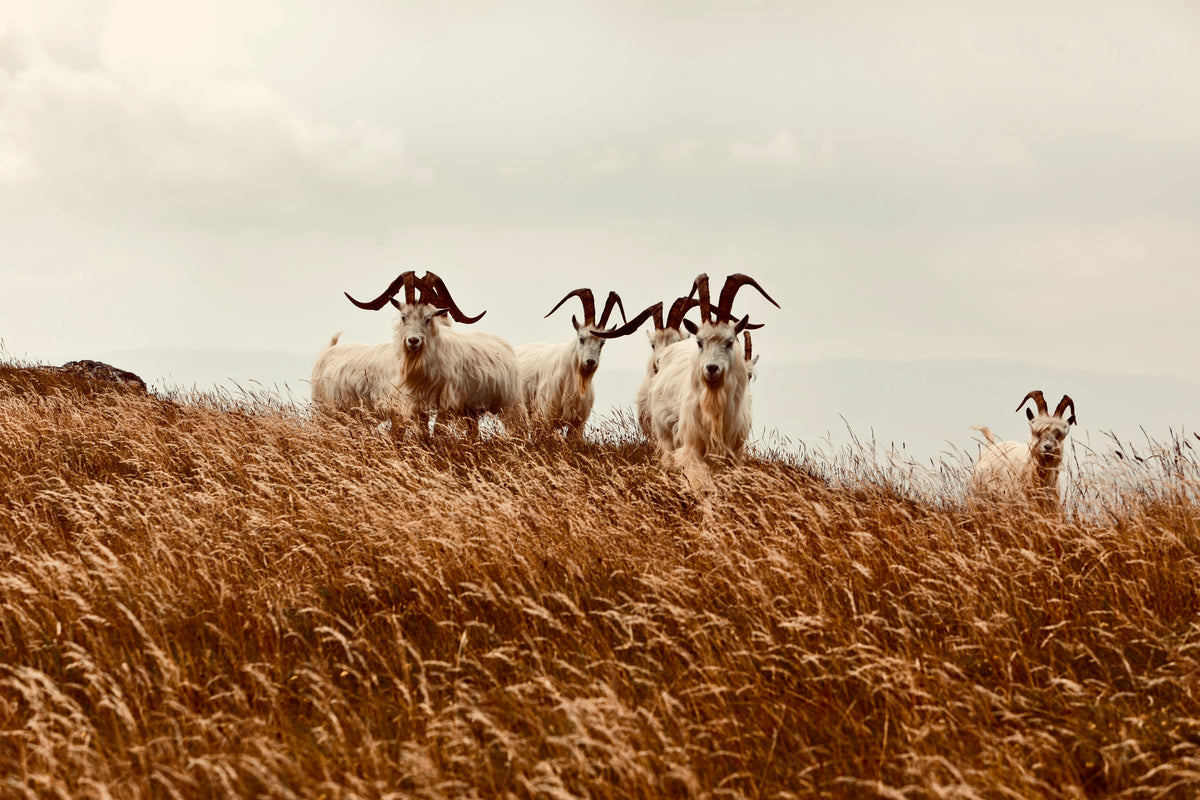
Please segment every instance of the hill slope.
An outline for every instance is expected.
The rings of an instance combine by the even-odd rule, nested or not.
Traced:
[[[353,422],[309,418],[293,410],[195,399],[184,404],[114,393],[36,395],[0,384],[0,733],[0,782],[6,794],[86,796],[424,796],[605,797],[718,796],[1194,796],[1200,789],[1200,696],[1191,690],[1200,668],[1200,570],[1194,460],[1183,460],[1181,484],[1111,497],[1104,523],[972,510],[937,492],[935,475],[920,493],[831,463],[768,458],[722,474],[716,496],[695,498],[618,429],[602,443],[437,440],[430,446],[401,444]]]

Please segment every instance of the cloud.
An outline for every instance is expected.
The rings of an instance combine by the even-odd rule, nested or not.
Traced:
[[[692,163],[701,151],[703,144],[697,139],[684,139],[663,144],[660,149],[660,158],[667,165],[673,167],[684,167]]]
[[[593,168],[596,172],[608,174],[622,172],[633,166],[636,161],[636,157],[627,152],[619,150],[607,150],[594,163]]]
[[[730,145],[730,154],[734,161],[753,163],[788,165],[798,165],[802,159],[793,135],[785,130],[777,130],[766,143],[758,144],[735,142]]]
[[[113,68],[103,58],[80,56],[87,37],[74,38],[67,59],[62,46],[42,44],[35,27],[10,23],[0,30],[0,198],[8,192],[26,199],[39,196],[97,213],[146,208],[180,222],[188,220],[298,221],[320,211],[321,197],[331,192],[342,198],[432,183],[433,170],[412,157],[399,130],[365,121],[337,124],[317,119],[257,81],[237,77]]]
[[[729,147],[730,156],[735,163],[805,169],[826,168],[833,166],[833,146],[827,139],[816,149],[802,147],[791,132],[785,129],[779,129],[763,143],[733,142]]]

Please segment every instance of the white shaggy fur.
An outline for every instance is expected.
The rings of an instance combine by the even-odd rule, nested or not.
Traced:
[[[1022,499],[1044,508],[1056,508],[1059,502],[1058,482],[1063,456],[1063,446],[1071,424],[1075,423],[1073,402],[1065,395],[1054,414],[1049,413],[1040,390],[1028,393],[1018,410],[1032,397],[1040,410],[1037,416],[1027,409],[1032,438],[1028,443],[1015,441],[997,441],[991,430],[985,426],[972,426],[988,440],[988,445],[981,454],[972,472],[969,493],[975,498],[998,500]],[[1073,413],[1065,421],[1061,414],[1069,404]]]
[[[572,296],[579,296],[584,306],[584,319],[582,323],[572,316],[574,332],[569,341],[557,343],[529,343],[516,347],[520,375],[522,402],[532,421],[554,430],[566,426],[568,438],[582,439],[584,427],[591,413],[595,398],[593,379],[600,362],[601,353],[606,340],[597,336],[597,332],[603,331],[613,307],[621,303],[614,291],[610,294],[599,323],[595,318],[594,298],[590,289],[578,289],[570,293],[551,310],[550,315]]]
[[[316,357],[311,374],[311,395],[314,403],[326,410],[361,411],[373,416],[394,419],[397,415],[406,416],[407,402],[399,381],[399,366],[393,342],[384,342],[372,345],[356,342],[338,343],[341,333],[333,335],[327,347]]]
[[[441,422],[448,418],[463,418],[472,434],[477,433],[478,417],[487,412],[499,415],[511,423],[525,424],[528,416],[520,402],[519,370],[514,350],[504,339],[494,334],[476,331],[460,331],[441,321],[447,311],[425,303],[399,304],[400,313],[395,323],[394,350],[399,367],[399,381],[407,395],[420,432],[426,431],[430,415],[436,412]]]
[[[575,337],[564,343],[530,343],[519,346],[515,349],[520,375],[522,401],[532,421],[557,429],[566,426],[568,436],[577,439],[582,438],[584,426],[593,408],[595,396],[593,380],[603,341],[593,336],[594,326],[582,326]],[[584,368],[590,360],[592,366]]]
[[[650,391],[652,382],[659,370],[662,356],[670,346],[686,339],[689,335],[684,331],[668,327],[647,331],[651,349],[644,376],[636,394],[636,406],[639,423],[644,436],[648,438],[652,437],[652,427],[650,409]]]
[[[343,410],[360,410],[392,421],[394,431],[414,421],[420,434],[426,434],[431,415],[437,413],[439,423],[463,418],[472,434],[477,433],[478,417],[489,411],[522,425],[527,418],[521,406],[517,364],[513,348],[498,335],[482,332],[456,330],[445,316],[446,311],[424,303],[400,304],[392,341],[371,345],[356,343],[338,344],[339,333],[315,361],[312,376],[312,398],[321,407]]]
[[[728,459],[736,464],[742,463],[744,446],[751,427],[751,408],[747,391],[749,373],[747,361],[734,345],[745,319],[740,323],[702,323],[694,333],[694,341],[680,341],[667,347],[660,358],[658,373],[649,383],[649,413],[656,446],[665,463],[688,471],[715,461]]]

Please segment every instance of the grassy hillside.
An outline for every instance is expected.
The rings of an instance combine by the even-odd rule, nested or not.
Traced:
[[[948,797],[1193,797],[1200,793],[1200,549],[1195,462],[1184,442],[1154,488],[1085,485],[1092,512],[1057,519],[968,509],[933,476],[895,475],[777,455],[720,474],[717,494],[698,499],[655,465],[648,448],[617,430],[605,444],[442,439],[428,446],[403,445],[351,420],[316,419],[265,403],[151,397],[30,385],[11,373],[0,389],[0,796],[11,797]]]

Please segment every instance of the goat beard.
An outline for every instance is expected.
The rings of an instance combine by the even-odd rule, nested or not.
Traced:
[[[707,441],[707,451],[715,455],[725,453],[725,428],[726,414],[729,409],[730,385],[726,381],[716,386],[702,379],[702,388],[700,402],[702,425]]]
[[[587,393],[595,373],[595,371],[586,374],[581,370],[576,372],[578,392],[580,396],[585,396]]]

